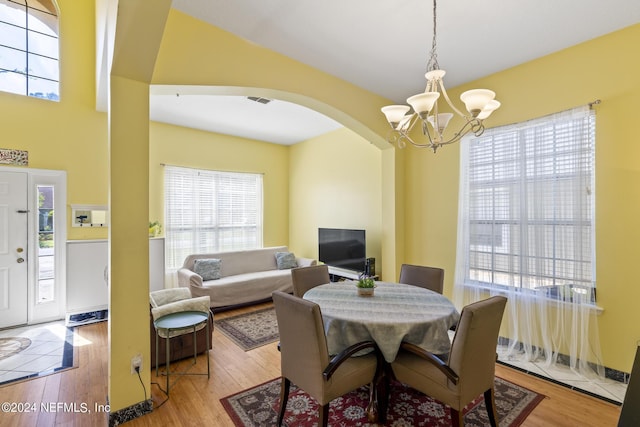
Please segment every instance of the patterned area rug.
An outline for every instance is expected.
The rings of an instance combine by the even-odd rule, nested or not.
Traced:
[[[0,331],[0,387],[16,382],[60,372],[67,369],[77,367],[76,347],[74,345],[76,338],[73,329],[65,327],[61,321],[11,329]]]
[[[19,353],[24,350],[28,348],[31,344],[31,340],[27,338],[21,337],[8,337],[6,338],[0,338],[0,360],[2,360]]]
[[[425,426],[451,426],[451,421],[449,408],[435,400],[398,382],[392,382],[391,387],[387,425],[396,427]],[[280,379],[278,378],[239,393],[223,398],[221,402],[236,426],[244,427],[276,425],[280,390]],[[545,396],[496,377],[495,382],[497,411],[501,427],[515,427],[521,425],[524,420]],[[330,403],[329,424],[335,426],[376,426],[367,422],[366,408],[368,400],[368,389],[364,387],[334,400]],[[300,427],[317,425],[317,415],[318,407],[315,400],[292,384],[283,425]],[[465,426],[470,427],[488,426],[489,422],[482,396],[465,408]]]
[[[215,320],[215,326],[235,343],[246,351],[253,349],[278,340],[279,338],[275,309],[271,307],[252,312],[234,316],[218,320]]]

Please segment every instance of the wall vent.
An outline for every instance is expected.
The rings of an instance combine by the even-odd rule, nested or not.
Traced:
[[[272,100],[270,99],[259,97],[250,96],[246,98],[248,99],[262,104],[267,104],[271,102]]]

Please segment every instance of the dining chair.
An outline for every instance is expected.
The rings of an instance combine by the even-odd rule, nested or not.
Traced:
[[[498,423],[496,410],[494,384],[495,376],[496,350],[499,330],[507,299],[501,296],[495,296],[463,307],[459,322],[446,363],[431,353],[410,343],[403,343],[397,357],[391,364],[392,375],[399,381],[450,406],[452,424],[456,427],[464,425],[462,408],[483,393],[491,427],[496,427]],[[383,386],[388,389],[388,383]]]
[[[383,366],[379,354],[373,341],[362,342],[351,346],[332,358],[329,356],[320,308],[317,304],[283,292],[275,291],[272,295],[275,308],[280,337],[281,367],[281,385],[280,404],[277,425],[281,426],[286,410],[290,386],[291,382],[306,392],[319,403],[319,426],[327,426],[330,401],[362,386],[373,382],[378,366]],[[350,357],[356,353],[366,349],[373,349],[373,352],[357,357]],[[374,393],[374,388],[370,385],[370,393]]]
[[[399,283],[407,284],[422,287],[443,294],[444,270],[440,268],[407,264],[402,264],[400,274]]]
[[[291,272],[293,287],[293,294],[298,297],[302,298],[305,292],[314,287],[323,284],[330,283],[330,278],[327,264],[326,264],[312,266],[292,268]]]

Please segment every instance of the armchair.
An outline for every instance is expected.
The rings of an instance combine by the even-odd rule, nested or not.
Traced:
[[[163,330],[159,331],[159,338],[153,324],[154,320],[168,314],[184,311],[198,311],[209,312],[209,330],[213,333],[213,314],[210,309],[208,296],[193,298],[188,288],[173,288],[150,292],[151,367],[156,368],[156,338],[160,348],[157,359],[158,366],[166,364],[165,346],[167,337]],[[172,331],[170,335],[170,362],[194,356],[193,328],[182,330]],[[197,330],[196,334],[197,354],[207,351],[206,328],[204,323]],[[209,337],[209,349],[213,348]]]
[[[293,294],[298,297],[302,298],[305,292],[314,287],[323,284],[330,283],[330,278],[328,269],[328,265],[321,265],[293,268],[291,272],[293,288]]]
[[[399,283],[408,284],[425,288],[443,294],[444,270],[440,268],[406,264],[402,264],[399,280]]]
[[[490,422],[493,427],[497,427],[497,417],[494,392],[496,349],[499,330],[507,299],[501,296],[496,296],[471,304],[463,308],[450,351],[447,363],[432,354],[412,344],[403,343],[397,357],[391,365],[392,373],[396,379],[450,406],[453,426],[463,426],[464,422],[462,410],[468,403],[483,393]]]
[[[332,358],[329,356],[320,308],[317,304],[292,295],[277,291],[272,294],[280,333],[281,369],[282,377],[278,426],[282,425],[286,409],[291,381],[305,391],[319,403],[319,426],[326,427],[328,422],[329,408],[330,401],[366,384],[371,384],[370,393],[374,393],[373,381],[378,367],[379,352],[372,341],[355,344]],[[372,353],[357,357],[349,357],[366,348],[377,350]]]

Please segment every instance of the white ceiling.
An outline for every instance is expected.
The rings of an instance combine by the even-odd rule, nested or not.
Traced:
[[[172,0],[174,8],[260,45],[309,65],[400,103],[409,96],[424,90],[424,74],[432,39],[432,2],[428,0],[232,0]],[[439,65],[448,72],[444,84],[453,87],[468,82],[640,22],[640,0],[442,0],[438,3],[437,40]],[[305,107],[298,129],[292,124],[297,123],[295,106],[281,101],[263,105],[232,97],[194,94],[179,97],[174,95],[152,95],[151,118],[155,120],[222,133],[287,144],[296,143],[340,126],[328,118],[318,118],[317,128],[310,129],[316,120]],[[629,54],[635,54],[634,47],[629,46]],[[593,65],[606,67],[595,59]],[[310,131],[299,135],[300,129]]]

